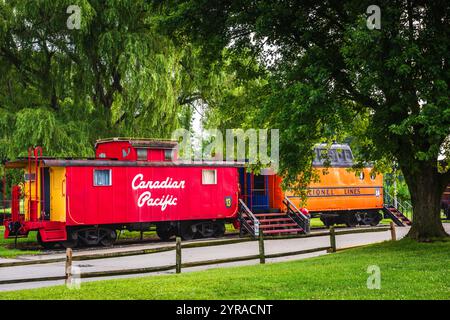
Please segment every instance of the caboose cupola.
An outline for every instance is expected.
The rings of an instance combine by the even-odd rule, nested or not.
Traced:
[[[177,154],[177,142],[174,140],[152,139],[120,138],[110,138],[106,139],[97,140],[95,146],[96,158],[105,159],[113,159],[129,161],[172,161],[176,160]]]

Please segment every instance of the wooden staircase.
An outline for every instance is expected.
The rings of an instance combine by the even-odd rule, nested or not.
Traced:
[[[393,206],[391,205],[386,205],[383,207],[383,211],[387,217],[391,218],[394,223],[398,226],[407,226],[411,225],[411,221],[399,210]]]
[[[258,213],[254,215],[257,217],[260,223],[259,227],[263,232],[265,234],[273,234],[296,233],[300,233],[304,231],[304,229],[298,226],[296,222],[284,212],[277,213]]]
[[[287,207],[287,212],[281,212],[259,213],[253,213],[245,204],[242,200],[239,200],[239,212],[240,232],[241,236],[246,232],[255,237],[261,232],[266,235],[296,234],[301,233],[309,233],[309,219],[300,212],[290,201],[285,203]]]

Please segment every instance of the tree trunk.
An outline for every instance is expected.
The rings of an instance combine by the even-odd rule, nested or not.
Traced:
[[[445,231],[442,224],[440,210],[440,204],[442,195],[446,184],[442,181],[441,176],[437,171],[437,168],[432,166],[421,166],[421,168],[413,173],[408,172],[408,168],[402,168],[404,175],[410,191],[413,209],[413,223],[407,237],[423,242],[431,241],[440,238],[449,236]]]

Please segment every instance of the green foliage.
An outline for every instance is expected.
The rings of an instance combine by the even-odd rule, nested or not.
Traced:
[[[154,3],[142,1],[55,0],[15,1],[0,2],[0,98],[0,154],[3,159],[23,156],[30,145],[42,145],[47,156],[93,156],[92,146],[96,139],[112,136],[170,137],[171,132],[180,126],[189,127],[192,115],[192,105],[195,101],[208,99],[219,88],[220,68],[210,70],[199,58],[197,49],[184,40],[175,42],[158,29],[157,23],[161,9]],[[69,5],[79,5],[81,14],[81,29],[69,29],[66,24],[70,14],[65,13]]]
[[[376,4],[381,8],[381,29],[368,29],[366,11],[373,2],[356,0],[315,2],[229,0],[220,2],[201,0],[181,0],[173,2],[163,24],[177,35],[184,34],[201,47],[204,59],[223,61],[223,48],[238,55],[250,52],[268,73],[256,99],[252,100],[255,89],[247,88],[223,110],[215,113],[224,123],[240,123],[246,127],[280,128],[280,167],[285,183],[302,188],[316,176],[311,172],[312,148],[315,143],[348,140],[354,145],[361,167],[364,161],[376,162],[375,170],[384,171],[397,162],[405,178],[411,195],[417,221],[428,221],[413,224],[413,237],[424,238],[445,235],[439,216],[439,199],[445,187],[450,181],[449,159],[450,115],[449,61],[450,57],[450,6],[448,1],[441,0],[423,3],[411,1],[380,1]],[[446,161],[437,162],[440,153],[447,155]],[[246,80],[259,78],[250,72]],[[248,106],[244,94],[252,101]],[[425,201],[429,204],[427,208],[420,205]],[[253,115],[243,117],[247,112]]]
[[[0,258],[13,258],[19,255],[36,254],[40,253],[40,251],[14,248],[15,244],[15,239],[4,239],[4,227],[0,225]],[[17,245],[18,247],[22,246],[26,246],[27,244],[36,245],[37,243],[36,236],[37,238],[37,232],[31,232],[27,238],[17,238]]]

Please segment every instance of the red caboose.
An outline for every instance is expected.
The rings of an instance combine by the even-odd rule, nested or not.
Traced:
[[[116,231],[122,229],[144,231],[155,225],[160,238],[167,239],[174,235],[179,235],[184,238],[220,236],[224,234],[226,221],[236,221],[238,206],[238,168],[244,165],[236,162],[186,162],[177,160],[176,142],[164,140],[115,138],[106,140],[99,140],[96,144],[96,159],[58,159],[42,157],[42,153],[37,149],[26,159],[15,160],[7,163],[6,168],[19,168],[25,170],[25,182],[23,186],[13,188],[12,209],[11,219],[5,221],[5,237],[27,236],[30,230],[38,230],[38,239],[45,247],[60,242],[66,246],[75,246],[79,244],[92,245],[98,244],[109,245],[116,239]],[[19,202],[22,194],[24,199],[22,211]]]

